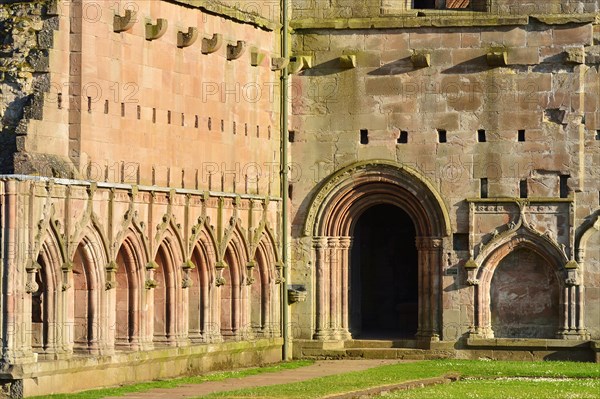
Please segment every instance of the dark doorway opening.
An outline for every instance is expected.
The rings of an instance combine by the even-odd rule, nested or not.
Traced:
[[[394,205],[382,204],[367,209],[359,218],[355,226],[351,256],[351,328],[353,336],[357,338],[412,338],[416,334],[418,325],[418,255],[415,242],[416,234],[414,223],[406,212]]]

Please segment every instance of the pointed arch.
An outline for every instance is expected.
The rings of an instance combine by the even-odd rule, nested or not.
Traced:
[[[153,290],[153,301],[154,307],[153,322],[154,330],[153,339],[155,343],[162,344],[174,344],[177,337],[182,331],[182,324],[183,300],[179,282],[182,280],[182,273],[183,257],[181,241],[173,230],[167,229],[163,235],[163,238],[156,251],[154,259],[155,267],[153,272],[156,286]]]
[[[250,295],[250,320],[253,332],[258,336],[270,336],[277,335],[279,331],[280,314],[279,307],[279,295],[277,295],[276,272],[276,265],[278,261],[277,252],[274,239],[267,229],[262,235],[255,250],[254,257],[255,266],[252,271],[253,275],[249,276],[251,282]]]
[[[97,225],[92,224],[83,230],[82,238],[75,249],[71,259],[73,264],[72,275],[73,296],[71,306],[71,312],[74,318],[73,322],[74,330],[74,343],[75,349],[90,352],[97,352],[99,348],[99,342],[102,336],[107,330],[105,323],[107,316],[103,303],[105,280],[105,268],[108,263],[107,246]]]
[[[218,301],[215,300],[216,290],[214,287],[215,276],[216,252],[216,245],[214,238],[209,229],[203,229],[197,233],[195,244],[191,252],[191,262],[195,267],[188,272],[191,280],[191,285],[188,289],[188,334],[193,342],[203,341],[208,342],[214,341],[220,334],[216,312]]]
[[[117,252],[116,259],[116,296],[115,319],[115,340],[116,346],[125,349],[139,349],[143,332],[142,306],[146,267],[148,263],[148,252],[142,235],[131,227],[126,232]]]
[[[220,325],[221,335],[226,339],[239,339],[243,333],[242,329],[247,326],[247,294],[246,283],[247,279],[246,270],[246,266],[248,262],[248,246],[243,234],[237,224],[233,228],[227,240],[223,257],[224,262],[222,271],[224,279],[224,283],[220,288],[221,315],[220,319],[221,327]]]
[[[60,333],[65,330],[66,324],[62,314],[59,310],[63,307],[61,294],[63,285],[62,268],[65,263],[64,248],[60,243],[56,229],[49,228],[43,236],[43,241],[40,246],[40,250],[36,257],[39,268],[36,274],[36,280],[37,290],[32,293],[31,307],[32,341],[32,350],[37,353],[44,354],[50,354],[64,351],[64,334]]]

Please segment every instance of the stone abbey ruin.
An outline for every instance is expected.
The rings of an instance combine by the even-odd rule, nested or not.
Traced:
[[[0,291],[2,353],[0,383],[7,396],[18,397],[86,389],[303,357],[437,357],[600,361],[600,5],[598,0],[222,0],[3,0],[0,6]]]

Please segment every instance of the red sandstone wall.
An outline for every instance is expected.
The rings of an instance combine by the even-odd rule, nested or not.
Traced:
[[[278,35],[269,29],[208,13],[173,2],[140,0],[136,1],[106,2],[59,3],[60,26],[50,58],[51,90],[44,105],[43,121],[35,121],[24,144],[27,152],[57,155],[63,158],[69,157],[79,171],[78,177],[93,180],[256,193],[278,192],[277,165],[279,154],[279,73],[270,70],[270,57],[279,55]],[[124,15],[125,8],[137,11],[137,21],[131,30],[120,33],[113,32],[114,13]],[[151,41],[145,39],[145,23],[156,23],[157,17],[168,20],[167,32],[161,38]],[[201,53],[202,37],[210,37],[215,33],[223,34],[224,42],[220,50],[207,56]],[[177,48],[177,31],[187,31],[189,27],[198,27],[199,39],[188,48]],[[227,43],[236,44],[239,39],[247,42],[246,52],[238,59],[229,61],[226,56]],[[251,48],[265,55],[259,66],[251,66]]]

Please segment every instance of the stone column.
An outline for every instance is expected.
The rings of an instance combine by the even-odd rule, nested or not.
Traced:
[[[340,276],[340,261],[338,244],[339,240],[337,237],[328,237],[328,251],[329,277],[330,288],[329,289],[329,324],[330,338],[335,339],[339,339],[337,332],[341,325],[341,320],[340,283],[339,274]]]
[[[31,346],[31,316],[28,321],[24,316],[31,312],[22,312],[20,306],[28,306],[31,310],[31,297],[24,301],[20,299],[24,296],[25,284],[25,276],[18,270],[24,270],[24,267],[17,267],[18,258],[17,253],[19,248],[18,244],[17,207],[17,181],[7,181],[0,185],[3,205],[1,209],[3,213],[0,219],[4,233],[2,245],[3,253],[3,284],[2,291],[3,297],[2,316],[3,320],[2,329],[3,360],[9,364],[20,364],[34,361]]]
[[[341,327],[339,331],[340,338],[344,340],[348,340],[352,339],[349,329],[350,328],[349,321],[349,312],[350,280],[350,263],[349,261],[352,239],[351,237],[340,237],[338,244],[340,249],[341,287],[341,293],[340,297],[341,301]]]
[[[316,311],[315,330],[314,339],[320,340],[324,340],[328,338],[328,320],[327,297],[329,293],[329,268],[327,256],[328,247],[327,242],[327,237],[315,237],[313,241],[313,245],[315,253],[315,280],[316,290],[315,307]]]
[[[416,244],[419,255],[419,325],[417,336],[423,338],[431,340],[438,340],[440,332],[440,317],[439,317],[441,306],[440,283],[440,268],[442,245],[442,239],[430,237],[417,237]]]

